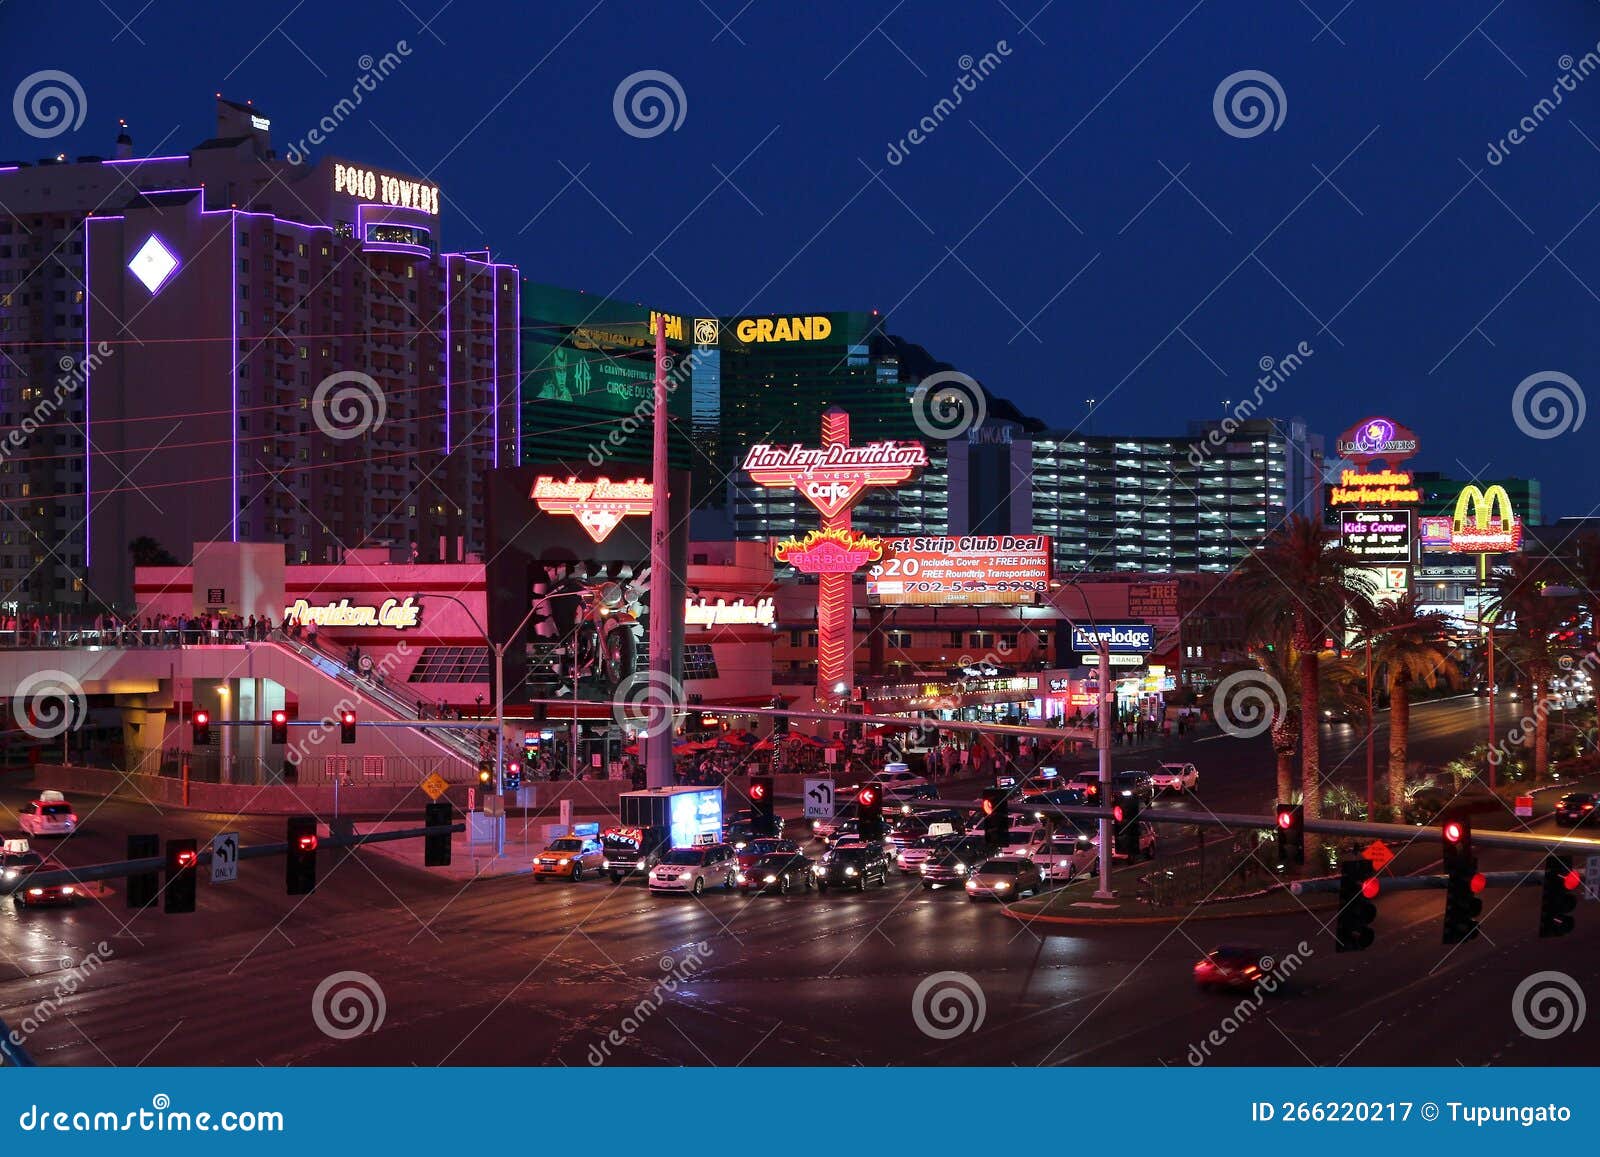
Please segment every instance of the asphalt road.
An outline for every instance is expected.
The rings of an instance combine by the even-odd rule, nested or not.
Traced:
[[[1060,927],[1047,934],[1007,918],[999,907],[898,879],[860,895],[651,897],[639,885],[535,885],[525,876],[458,884],[374,852],[322,853],[320,886],[312,897],[284,896],[281,860],[245,861],[237,884],[201,884],[197,914],[128,913],[117,882],[77,910],[0,911],[0,1013],[42,1064],[720,1064],[1535,1064],[1600,1063],[1600,1030],[1592,1023],[1544,1040],[1520,1031],[1511,1004],[1518,985],[1538,971],[1562,971],[1587,992],[1600,993],[1600,904],[1583,903],[1573,936],[1537,939],[1537,889],[1489,893],[1481,939],[1449,949],[1439,943],[1442,892],[1384,894],[1372,950],[1336,955],[1320,914],[1123,927]],[[282,821],[154,812],[144,804],[80,801],[86,827],[58,849],[67,865],[121,858],[128,831],[207,837],[227,827],[253,842],[282,839]],[[1203,772],[1195,807],[1258,811],[1271,796],[1272,757],[1264,739],[1224,739],[1183,745]],[[1223,943],[1256,946],[1293,974],[1261,1002],[1195,990],[1190,968],[1202,951]],[[1467,747],[1478,703],[1460,700],[1419,707],[1416,725],[1425,742]],[[336,977],[362,972],[371,1008],[381,990],[382,1024],[351,1035],[363,1011]],[[1532,868],[1527,855],[1483,853],[1482,868]],[[1150,766],[1151,752],[1119,751],[1118,766]],[[14,809],[26,796],[0,788],[0,802]],[[1142,866],[1120,870],[1125,886]]]

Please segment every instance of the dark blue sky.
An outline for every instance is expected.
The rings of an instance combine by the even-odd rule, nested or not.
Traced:
[[[1600,388],[1594,331],[1600,306],[1600,72],[1572,83],[1559,108],[1533,110],[1600,40],[1600,6],[1588,0],[1379,3],[1375,0],[1114,0],[1098,3],[981,0],[790,4],[778,0],[481,2],[426,0],[219,5],[137,0],[29,5],[0,5],[6,95],[34,70],[63,69],[81,80],[89,110],[84,126],[45,147],[0,118],[0,155],[109,151],[117,116],[129,119],[139,150],[181,150],[211,134],[213,91],[262,106],[281,150],[347,96],[364,67],[405,39],[411,53],[321,150],[433,177],[447,196],[444,237],[452,248],[486,243],[533,278],[702,314],[874,307],[891,312],[893,328],[1055,425],[1073,425],[1097,397],[1096,432],[1167,432],[1249,395],[1260,363],[1308,343],[1315,353],[1262,407],[1268,415],[1302,414],[1326,436],[1374,412],[1411,424],[1424,442],[1419,466],[1465,475],[1531,474],[1544,480],[1546,516],[1589,513],[1600,501],[1588,450],[1600,416],[1556,438],[1530,438],[1513,422],[1512,392],[1528,375],[1553,370]],[[621,131],[612,98],[623,78],[647,68],[672,74],[687,100],[681,126],[645,140]],[[1218,83],[1242,69],[1270,73],[1285,94],[1282,124],[1251,138],[1225,134],[1212,112]],[[999,41],[1010,52],[899,165],[885,155]],[[1495,165],[1485,153],[1529,115],[1536,126]]]

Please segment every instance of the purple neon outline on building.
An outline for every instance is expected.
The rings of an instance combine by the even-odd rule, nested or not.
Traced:
[[[451,399],[450,395],[451,375],[451,308],[453,296],[453,283],[451,278],[450,263],[451,254],[443,254],[445,280],[444,319],[444,409],[445,423],[443,452],[447,457],[451,450]]]
[[[92,537],[90,533],[90,518],[92,514],[92,487],[90,481],[90,465],[92,458],[92,439],[90,435],[91,409],[90,405],[89,380],[90,366],[89,357],[94,298],[88,288],[91,270],[90,261],[90,226],[95,219],[91,213],[85,217],[83,250],[84,268],[85,305],[83,387],[84,412],[83,417],[84,443],[84,483],[85,505],[84,532],[84,565],[86,572],[91,564]]]

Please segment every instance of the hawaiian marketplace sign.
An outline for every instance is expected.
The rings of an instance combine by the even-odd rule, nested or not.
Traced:
[[[1418,503],[1421,497],[1410,472],[1386,470],[1368,472],[1346,469],[1341,472],[1339,482],[1331,488],[1329,502],[1336,506],[1375,506]]]
[[[550,476],[538,476],[530,495],[542,512],[575,517],[595,542],[603,542],[625,516],[650,515],[654,494],[654,484],[642,478],[614,481],[604,476],[590,481],[571,476],[564,481]]]
[[[759,443],[749,447],[743,468],[758,485],[771,489],[797,488],[826,518],[850,509],[868,486],[895,486],[907,481],[928,464],[925,447],[918,442],[878,441],[855,446],[838,443],[812,448],[797,444],[781,446]]]

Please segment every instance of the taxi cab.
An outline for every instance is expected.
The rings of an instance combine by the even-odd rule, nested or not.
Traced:
[[[547,848],[534,859],[532,869],[535,882],[541,882],[546,877],[564,878],[579,882],[589,871],[600,872],[605,858],[604,846],[599,836],[562,836],[553,840]]]
[[[69,836],[78,828],[78,818],[63,794],[58,791],[46,791],[19,812],[18,824],[32,836]]]
[[[12,896],[13,904],[19,908],[60,905],[74,906],[82,889],[69,883],[46,886],[33,886],[28,883],[28,877],[35,872],[60,870],[60,865],[33,851],[27,839],[6,839],[0,847],[0,877],[14,889]]]

